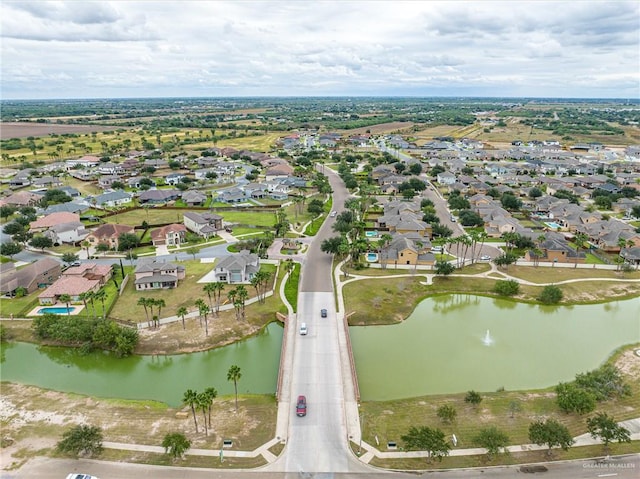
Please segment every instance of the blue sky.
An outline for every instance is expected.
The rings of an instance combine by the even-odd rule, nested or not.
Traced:
[[[237,1],[9,1],[0,2],[1,62],[0,92],[3,99],[201,96],[498,96],[614,98],[640,98],[640,1],[568,1],[564,2],[474,1]]]

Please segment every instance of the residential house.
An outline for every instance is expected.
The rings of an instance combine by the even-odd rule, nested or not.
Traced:
[[[51,258],[46,257],[38,260],[19,269],[14,268],[7,271],[2,271],[0,278],[0,293],[9,296],[15,296],[16,292],[19,288],[24,288],[29,294],[35,291],[39,288],[47,287],[60,277],[61,273],[61,263]]]
[[[430,252],[431,248],[431,242],[427,239],[412,239],[410,235],[399,234],[394,236],[390,244],[382,249],[379,255],[379,263],[385,265],[432,265],[436,262],[434,254]]]
[[[141,204],[162,204],[177,200],[181,196],[181,192],[178,190],[163,190],[152,189],[141,192],[138,199]]]
[[[10,188],[15,189],[31,185],[31,175],[35,173],[36,170],[32,168],[28,168],[23,170],[18,171],[13,178],[11,178],[9,182]]]
[[[163,245],[173,245],[177,246],[185,242],[187,229],[185,225],[181,224],[172,224],[151,230],[150,235],[152,242],[154,246]]]
[[[223,219],[220,215],[209,213],[185,212],[183,216],[183,220],[187,229],[207,239],[216,235],[217,232],[223,228]]]
[[[77,159],[70,159],[65,161],[67,168],[71,169],[77,166],[81,166],[87,168],[94,167],[100,163],[100,158],[96,156],[88,155],[83,156]]]
[[[98,186],[99,186],[104,189],[112,187],[113,183],[118,182],[123,182],[122,178],[118,175],[102,175],[98,180]]]
[[[640,247],[633,247],[625,248],[620,251],[620,256],[624,259],[627,264],[634,265],[637,270],[640,266]]]
[[[36,206],[43,196],[31,192],[25,191],[21,191],[10,195],[6,198],[0,199],[0,206],[6,205],[10,205],[18,207],[29,206]]]
[[[45,176],[32,179],[32,183],[35,188],[45,188],[50,189],[55,188],[62,185],[62,181],[58,178],[53,176]]]
[[[225,190],[219,193],[217,197],[217,201],[228,203],[241,203],[247,201],[247,196],[245,192],[238,188],[230,188],[232,189]]]
[[[96,246],[101,243],[106,244],[112,249],[118,249],[118,239],[120,235],[126,233],[135,234],[134,228],[130,226],[117,224],[108,223],[100,226],[88,235],[86,239],[92,246]]]
[[[177,265],[173,263],[154,259],[149,260],[139,260],[135,272],[135,279],[134,283],[137,291],[157,289],[168,289],[178,287],[178,281],[184,279],[185,275],[185,267],[181,265]]]
[[[89,200],[91,204],[98,208],[112,208],[126,204],[132,202],[132,194],[120,190],[113,191],[101,194],[94,197]]]
[[[79,221],[77,222],[72,222],[53,225],[49,229],[44,232],[44,235],[50,238],[54,245],[67,244],[76,244],[81,242],[88,236],[89,232],[85,227],[84,224]]]
[[[208,198],[206,194],[196,190],[190,190],[182,193],[182,201],[189,206],[203,206],[206,202]]]
[[[260,268],[260,262],[258,256],[246,250],[242,250],[241,252],[233,255],[222,258],[215,266],[214,272],[215,281],[231,284],[238,283],[246,283],[250,282],[254,275]]]
[[[165,184],[174,186],[178,184],[182,181],[183,178],[186,178],[186,175],[181,173],[171,173],[166,176],[164,180]]]
[[[47,230],[53,226],[68,223],[80,223],[80,217],[78,213],[60,212],[56,212],[37,219],[30,223],[30,232],[41,232]]]
[[[446,185],[453,185],[456,181],[456,176],[452,173],[448,171],[444,171],[446,172],[441,172],[437,174],[437,181],[439,184]]]
[[[120,164],[116,164],[111,162],[106,162],[104,163],[100,163],[97,168],[97,172],[101,175],[119,175],[124,173],[124,170]]]
[[[537,254],[534,250],[530,250],[525,253],[525,261],[538,262],[565,263],[584,263],[586,258],[586,253],[583,251],[578,251],[570,246],[562,234],[550,232],[545,234],[546,239],[540,243],[538,249],[542,252]]]
[[[71,297],[71,302],[79,302],[81,295],[91,291],[96,293],[100,288],[100,282],[97,280],[90,280],[80,276],[65,276],[63,275],[44,291],[38,295],[38,300],[41,305],[53,305],[57,303],[60,296],[66,294]]]
[[[48,206],[44,211],[44,214],[47,215],[58,212],[81,213],[89,209],[89,205],[81,202],[71,201],[71,202],[56,204]],[[82,201],[81,199],[77,201]]]

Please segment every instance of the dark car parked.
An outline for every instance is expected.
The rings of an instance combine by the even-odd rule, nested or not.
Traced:
[[[327,310],[325,309],[321,309],[321,316],[322,318],[326,318],[327,316]]]

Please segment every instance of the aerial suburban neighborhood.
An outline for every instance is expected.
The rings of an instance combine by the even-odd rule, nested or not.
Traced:
[[[521,464],[567,458],[569,448],[585,457],[601,452],[600,441],[587,439],[594,410],[613,422],[622,440],[608,446],[623,455],[637,446],[639,363],[637,299],[640,294],[640,136],[637,104],[561,104],[493,101],[482,105],[409,101],[402,108],[403,121],[364,116],[370,102],[328,100],[312,105],[301,99],[299,106],[317,114],[316,122],[271,108],[267,99],[260,110],[236,108],[198,126],[181,125],[173,104],[162,105],[156,119],[173,123],[151,133],[141,120],[125,128],[102,122],[16,120],[11,103],[2,116],[14,136],[3,136],[1,216],[3,229],[0,297],[2,336],[18,345],[34,343],[59,351],[83,350],[83,359],[46,360],[50,376],[72,384],[77,361],[116,370],[132,357],[147,365],[135,388],[122,377],[108,391],[31,379],[14,369],[13,348],[5,351],[3,394],[16,412],[16,395],[49,389],[57,409],[81,407],[71,395],[80,393],[100,405],[93,420],[108,452],[85,454],[104,460],[134,444],[153,457],[167,457],[154,449],[174,432],[191,445],[185,464],[196,464],[201,451],[213,451],[240,468],[277,467],[279,457],[300,457],[302,430],[349,432],[345,447],[356,468],[379,467],[405,471],[508,464],[507,452]],[[583,119],[586,111],[617,112],[618,126],[598,122],[587,135],[583,126],[560,134],[544,121],[566,109]],[[124,433],[119,418],[137,413],[113,410],[99,399],[103,396],[160,402]],[[564,348],[575,353],[561,366],[555,363],[541,378],[527,370],[535,361],[527,341],[546,345],[550,357],[564,357]],[[201,351],[219,352],[229,362],[206,361],[200,374],[181,363]],[[339,391],[339,411],[321,409],[331,391]],[[384,347],[367,332],[386,325],[395,329],[386,333]],[[540,438],[536,428],[560,428],[555,440]],[[8,442],[7,465],[16,464],[15,442]],[[494,375],[490,370],[498,359],[512,367]],[[418,120],[427,106],[435,111],[430,121]],[[141,432],[150,421],[160,426],[149,436]],[[603,377],[615,385],[605,391],[596,389]],[[396,361],[411,363],[406,374],[398,372]],[[448,115],[454,107],[461,110],[456,125]],[[311,384],[306,367],[320,375]],[[417,328],[410,338],[402,335],[407,327]],[[418,357],[403,356],[410,350],[422,351]],[[535,325],[547,315],[553,324]],[[127,456],[127,462],[155,462]],[[306,352],[314,343],[321,356]],[[37,103],[29,115],[42,116]]]

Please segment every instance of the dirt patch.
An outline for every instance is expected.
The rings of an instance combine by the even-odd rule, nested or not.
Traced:
[[[89,424],[101,427],[106,442],[159,446],[167,432],[182,432],[192,443],[192,448],[214,449],[222,447],[222,439],[232,439],[236,448],[243,450],[252,450],[274,437],[277,412],[277,405],[273,397],[261,396],[239,397],[237,413],[233,397],[215,398],[211,413],[211,427],[205,436],[204,417],[201,411],[197,411],[198,430],[197,434],[190,408],[170,408],[164,404],[151,401],[134,401],[102,399],[50,391],[30,386],[2,382],[2,396],[0,400],[0,426],[2,430],[2,449],[0,453],[0,462],[5,470],[14,469],[33,456],[50,454],[66,429],[76,424]],[[131,452],[129,457],[122,460],[133,460],[135,452]]]
[[[640,356],[636,353],[640,348],[635,348],[637,349],[625,351],[615,363],[615,366],[625,374],[630,376],[634,380],[640,380]]]
[[[411,128],[414,124],[413,122],[392,122],[388,123],[384,123],[365,127],[346,130],[341,131],[346,135],[354,135],[370,133],[371,134],[381,134],[385,133],[394,132],[400,130]]]

